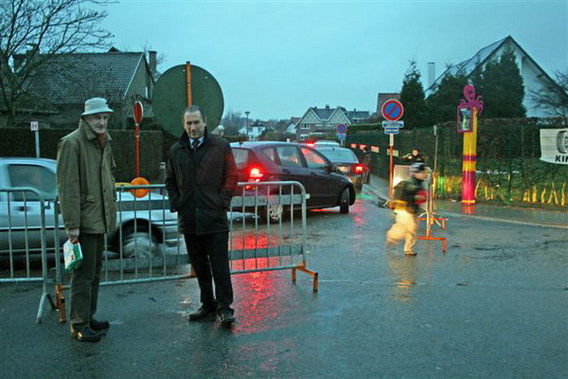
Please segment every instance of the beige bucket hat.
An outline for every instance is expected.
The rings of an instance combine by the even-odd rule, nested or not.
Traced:
[[[82,116],[100,113],[112,113],[114,110],[110,109],[107,103],[107,99],[96,97],[89,99],[85,102],[85,111],[80,115]]]

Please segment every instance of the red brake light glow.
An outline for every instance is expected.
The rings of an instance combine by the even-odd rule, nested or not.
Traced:
[[[249,176],[248,181],[251,182],[259,182],[263,176],[264,175],[261,169],[257,167],[252,167],[249,172]]]
[[[355,166],[355,173],[358,174],[362,174],[364,171],[364,166],[359,164]]]

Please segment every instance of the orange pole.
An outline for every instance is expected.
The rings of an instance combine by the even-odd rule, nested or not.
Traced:
[[[186,79],[186,105],[189,106],[193,105],[192,99],[191,78],[191,66],[189,61],[187,61],[185,65]],[[191,278],[192,277],[196,277],[196,274],[192,264],[191,266],[190,271]]]
[[[389,198],[392,202],[393,199],[393,173],[394,169],[393,160],[394,134],[389,134],[389,153],[390,157],[389,162]],[[391,202],[390,204],[392,209],[393,207],[393,203]]]
[[[389,153],[390,157],[389,164],[389,195],[392,200],[393,194],[393,148],[392,144],[389,148]]]
[[[136,160],[136,177],[140,177],[140,162],[139,143],[139,124],[135,123],[135,140]]]
[[[187,61],[185,65],[186,79],[186,98],[187,106],[189,106],[193,105],[192,99],[191,78],[191,66],[189,61]]]

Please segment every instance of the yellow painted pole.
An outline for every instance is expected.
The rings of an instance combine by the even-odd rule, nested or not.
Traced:
[[[476,200],[475,195],[476,169],[476,158],[477,136],[477,119],[478,109],[475,107],[472,108],[472,132],[464,132],[463,147],[462,174],[462,205],[474,205]]]

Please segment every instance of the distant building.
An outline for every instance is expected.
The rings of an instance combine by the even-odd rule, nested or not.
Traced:
[[[119,123],[118,127],[122,127],[126,119],[132,116],[132,105],[135,100],[142,101],[144,108],[144,117],[153,116],[151,108],[151,102],[155,81],[158,74],[156,70],[156,51],[149,51],[149,62],[144,52],[122,52],[112,47],[107,53],[90,53],[56,54],[30,79],[28,92],[32,99],[35,107],[34,117],[46,126],[65,126],[76,125],[79,115],[84,109],[85,100],[92,97],[105,97],[115,112],[112,122]],[[34,59],[33,55],[15,55],[14,62],[15,69],[25,59]]]
[[[299,117],[292,117],[289,122],[286,128],[285,133],[288,134],[296,134],[296,129],[297,125],[301,118]]]
[[[248,137],[250,141],[254,141],[259,140],[259,137],[268,129],[272,129],[265,126],[263,122],[257,120],[253,124],[249,126],[248,131],[247,133],[247,129],[246,126],[238,130],[240,135],[248,136]]]
[[[370,117],[369,111],[358,111],[354,109],[353,111],[348,111],[343,107],[331,108],[328,104],[324,108],[310,107],[296,124],[296,141],[302,141],[311,136],[323,136],[335,133],[337,126],[343,124],[349,126],[360,122]]]
[[[544,110],[536,108],[531,99],[531,91],[536,91],[538,92],[551,85],[555,85],[555,82],[537,63],[511,36],[507,37],[491,44],[481,49],[474,55],[470,58],[458,64],[449,66],[434,82],[429,85],[425,92],[425,96],[428,97],[434,93],[445,76],[449,74],[454,75],[461,71],[468,75],[478,68],[484,68],[489,61],[497,59],[509,48],[513,50],[523,81],[525,89],[525,95],[523,103],[527,111],[527,117],[546,117],[551,115]]]

